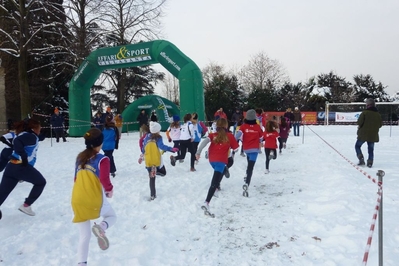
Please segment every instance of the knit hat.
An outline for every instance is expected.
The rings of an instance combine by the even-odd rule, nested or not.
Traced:
[[[173,115],[173,121],[176,122],[180,121],[180,119],[179,115]]]
[[[159,123],[151,121],[150,124],[150,132],[153,133],[159,133],[161,130],[161,125]]]
[[[250,120],[256,120],[256,113],[254,109],[251,109],[247,111],[246,114],[246,120],[252,121]]]
[[[375,100],[371,98],[367,98],[369,99],[366,99],[366,105],[367,109],[369,107],[375,107]]]
[[[99,129],[95,128],[92,128],[94,129],[90,129],[87,133],[86,131],[85,136],[84,134],[86,148],[92,148],[100,146],[103,142],[103,138],[104,138],[103,134]],[[95,132],[98,131],[100,132]]]

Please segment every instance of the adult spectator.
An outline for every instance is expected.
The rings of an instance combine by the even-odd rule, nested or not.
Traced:
[[[104,123],[107,121],[114,121],[114,114],[113,116],[111,108],[109,105],[106,109],[106,113],[105,111],[103,119]]]
[[[93,122],[94,126],[102,131],[104,126],[103,113],[102,115],[101,111],[98,111],[95,116],[93,120]]]
[[[154,122],[158,122],[158,119],[155,111],[152,111],[150,119],[150,121]]]
[[[115,121],[115,126],[117,127],[119,135],[119,139],[121,138],[123,123],[123,119],[121,114],[117,114],[114,119]]]
[[[63,142],[67,142],[66,141],[64,129],[64,118],[60,113],[58,108],[57,107],[54,109],[54,113],[51,117],[50,122],[53,130],[54,130],[56,137],[56,142],[58,143],[61,136],[63,140]]]
[[[382,119],[380,114],[375,106],[375,100],[370,98],[366,100],[366,110],[362,111],[359,117],[357,122],[358,126],[357,135],[357,140],[355,146],[355,150],[359,161],[358,165],[365,165],[364,157],[361,150],[361,147],[366,141],[368,146],[368,153],[367,166],[372,168],[374,157],[374,143],[379,141],[379,130],[382,126]]]
[[[148,127],[148,115],[146,113],[145,109],[142,109],[137,118],[136,121],[138,121],[139,125],[140,133],[140,138],[145,134],[147,133],[142,126],[145,125]]]
[[[295,109],[293,113],[294,117],[293,124],[294,132],[294,136],[299,136],[300,132],[299,131],[300,124],[301,126],[302,118],[301,113],[298,107],[295,107]]]
[[[295,118],[291,108],[287,108],[286,112],[284,114],[284,118],[286,118],[286,120],[289,124],[290,128],[292,128],[292,125]]]
[[[223,108],[221,108],[215,112],[214,117],[219,116],[219,118],[225,118],[227,121],[227,116],[225,112],[224,114]]]

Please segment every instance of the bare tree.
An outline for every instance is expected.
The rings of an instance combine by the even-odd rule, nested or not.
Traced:
[[[163,14],[163,7],[166,1],[167,0],[104,0],[102,3],[102,20],[113,33],[114,39],[112,45],[122,45],[151,40],[159,36],[161,29],[160,19]],[[134,75],[133,70],[125,69],[114,70],[121,73],[111,76],[117,79],[117,82],[113,82],[117,87],[117,109],[119,113],[125,106],[125,99],[127,80],[128,75]]]
[[[82,62],[93,50],[102,45],[101,37],[109,33],[110,32],[101,27],[101,0],[68,0],[64,6],[67,16],[67,23],[72,33],[71,48],[71,53],[75,59],[75,67],[77,68]]]
[[[272,90],[273,89],[282,87],[285,83],[289,82],[289,78],[282,64],[277,60],[270,59],[264,52],[260,52],[253,56],[252,56],[248,64],[242,68],[239,74],[240,79],[245,89],[251,91],[256,88],[261,90],[266,89]]]
[[[214,62],[211,62],[211,63],[202,69],[203,79],[204,89],[205,91],[213,88],[217,82],[224,79],[224,76],[228,73],[226,73],[223,65],[220,65]]]
[[[34,57],[40,59],[46,56],[55,56],[65,52],[65,45],[55,45],[52,41],[56,39],[59,44],[62,41],[68,41],[64,34],[65,25],[64,20],[62,6],[55,1],[27,0],[9,0],[0,2],[1,25],[0,30],[0,52],[15,58],[18,66],[18,83],[20,98],[20,109],[22,118],[31,113],[31,94],[29,84],[28,72],[37,70],[61,63],[50,59],[44,64],[38,65],[32,64],[33,68],[29,68],[28,63],[29,57]]]
[[[165,80],[163,81],[164,89],[163,87],[163,92],[167,99],[171,100],[173,102],[178,105],[179,105],[180,100],[179,99],[179,81],[173,75],[169,74],[167,74]]]

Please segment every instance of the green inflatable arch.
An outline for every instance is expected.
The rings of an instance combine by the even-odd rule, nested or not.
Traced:
[[[153,41],[115,47],[101,48],[92,52],[84,61],[73,76],[69,86],[69,115],[70,119],[69,128],[69,136],[82,136],[90,127],[91,118],[90,101],[90,89],[103,71],[109,69],[123,68],[154,64],[159,63],[164,67],[175,77],[179,80],[180,94],[180,116],[182,117],[187,113],[197,112],[200,120],[204,120],[204,104],[203,83],[201,71],[196,64],[179,50],[176,46],[169,42],[164,40]]]
[[[149,95],[140,98],[129,105],[127,107],[122,114],[124,124],[121,132],[134,131],[139,131],[139,125],[137,121],[136,121],[138,116],[143,108],[150,119],[151,111],[155,111],[159,122],[161,125],[162,130],[167,130],[167,129],[172,121],[172,115],[180,115],[180,111],[174,103],[167,99],[160,96],[154,95]]]

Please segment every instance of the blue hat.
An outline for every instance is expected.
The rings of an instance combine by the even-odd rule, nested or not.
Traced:
[[[179,115],[173,115],[173,121],[176,122],[180,121],[180,119]]]

